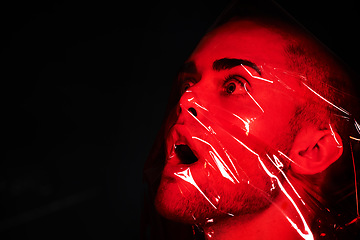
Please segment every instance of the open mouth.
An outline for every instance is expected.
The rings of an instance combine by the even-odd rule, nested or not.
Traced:
[[[175,153],[178,157],[180,160],[182,164],[190,164],[194,163],[198,161],[198,159],[193,152],[189,146],[187,145],[179,144],[181,145],[175,145]]]

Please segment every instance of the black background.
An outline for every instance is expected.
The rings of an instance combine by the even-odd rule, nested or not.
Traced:
[[[62,239],[66,238],[105,239],[138,239],[140,235],[140,218],[143,198],[142,167],[162,121],[171,83],[180,65],[187,57],[205,32],[229,1],[185,1],[135,1],[131,3],[75,3],[71,1],[20,4],[16,2],[1,5],[2,27],[1,64],[2,120],[3,137],[5,153],[1,159],[0,172],[0,239]],[[354,1],[346,0],[340,2],[330,1],[282,1],[277,1],[356,71],[359,65],[360,42],[359,27],[360,19],[359,8]]]

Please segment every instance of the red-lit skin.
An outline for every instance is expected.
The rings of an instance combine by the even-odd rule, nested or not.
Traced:
[[[250,21],[244,21],[224,26],[205,37],[188,60],[194,61],[198,72],[192,76],[197,82],[190,87],[181,97],[179,105],[182,109],[175,124],[169,121],[166,134],[167,160],[156,199],[156,205],[159,212],[166,217],[173,220],[189,223],[196,223],[202,225],[208,237],[212,239],[268,239],[279,239],[279,234],[284,239],[302,239],[286,220],[283,214],[274,207],[274,202],[281,206],[285,212],[291,215],[291,211],[281,198],[277,197],[278,191],[271,191],[271,181],[259,166],[257,157],[228,136],[227,131],[251,148],[256,147],[261,148],[254,139],[261,139],[262,144],[276,148],[289,131],[289,121],[294,116],[295,107],[299,100],[297,96],[289,94],[282,86],[250,78],[240,65],[229,70],[218,71],[212,70],[212,65],[215,60],[226,58],[235,58],[248,60],[260,66],[265,63],[283,69],[287,70],[287,60],[283,52],[287,41],[281,35]],[[208,165],[215,165],[209,154],[211,147],[194,140],[193,136],[206,141],[216,149],[229,167],[233,164],[223,155],[222,146],[237,159],[233,163],[240,174],[235,176],[239,183],[235,183],[224,177],[218,168],[213,168]],[[251,86],[246,86],[248,91],[265,112],[260,109],[248,95],[244,88],[237,86],[235,93],[225,95],[223,81],[230,74],[237,74],[243,76],[249,81]],[[176,155],[169,160],[174,143],[185,143],[189,145],[199,160],[195,163],[188,165],[181,164]],[[228,123],[232,121],[224,116],[224,109],[244,119],[252,119],[249,128],[249,133],[253,137],[248,139],[242,130],[244,126],[235,127]],[[207,126],[212,126],[216,133],[216,138],[199,126],[193,116],[186,111],[191,107],[196,109],[199,121]],[[198,188],[174,175],[186,169],[190,170],[192,177]],[[271,75],[264,71],[262,77],[273,80]],[[247,67],[253,76],[260,76],[252,69]],[[207,219],[213,219],[213,224],[204,224]],[[236,216],[231,218],[226,218],[228,212]],[[193,103],[195,102],[206,108],[208,112]],[[296,85],[292,84],[293,89],[298,90]],[[216,209],[210,204],[209,200],[215,205]],[[216,139],[222,143],[221,147]],[[288,79],[282,79],[285,83]]]

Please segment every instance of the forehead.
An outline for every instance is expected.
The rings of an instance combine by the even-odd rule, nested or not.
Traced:
[[[191,56],[189,60],[195,62],[199,72],[203,68],[209,67],[215,60],[223,58],[236,58],[249,60],[258,65],[262,65],[264,63],[279,67],[284,67],[286,63],[286,59],[284,53],[284,49],[287,43],[287,42],[282,33],[274,27],[261,25],[252,21],[238,21],[225,24],[206,35],[201,41]]]

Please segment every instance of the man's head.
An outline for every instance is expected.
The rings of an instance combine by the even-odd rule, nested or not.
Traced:
[[[177,221],[202,223],[218,217],[259,213],[270,206],[276,199],[280,190],[271,175],[276,175],[281,172],[313,175],[324,171],[341,156],[344,147],[338,132],[339,125],[331,117],[330,109],[335,109],[341,115],[347,112],[335,105],[331,89],[326,85],[331,83],[329,79],[339,79],[347,84],[347,76],[326,50],[300,30],[296,30],[284,24],[251,19],[232,21],[214,30],[204,37],[180,72],[177,84],[179,102],[166,124],[165,130],[166,160],[155,203],[159,212],[166,217]]]

